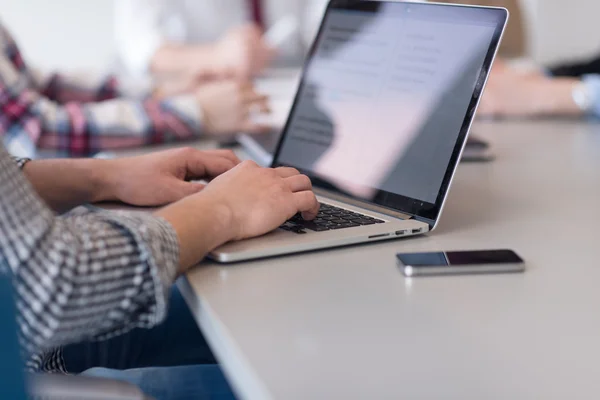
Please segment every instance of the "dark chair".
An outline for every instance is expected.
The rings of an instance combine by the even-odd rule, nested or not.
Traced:
[[[18,343],[14,303],[10,281],[4,277],[0,277],[0,399],[24,400],[29,397],[47,400],[152,400],[147,397],[136,387],[128,383],[98,378],[74,376],[35,374],[25,374]]]

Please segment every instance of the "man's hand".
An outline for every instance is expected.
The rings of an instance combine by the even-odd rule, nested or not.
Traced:
[[[154,92],[153,96],[158,99],[162,99],[171,96],[187,93],[194,93],[196,97],[202,116],[204,130],[206,134],[214,136],[225,135],[242,132],[247,133],[258,133],[271,131],[272,127],[253,122],[252,117],[259,114],[267,114],[271,112],[268,96],[258,93],[250,81],[224,80],[207,83],[200,83],[199,81],[182,78],[182,80],[166,82]]]
[[[478,111],[478,116],[487,117],[520,118],[526,118],[553,115],[577,115],[582,113],[573,100],[572,92],[578,81],[574,79],[548,77],[538,71],[520,71],[501,64],[494,68],[490,77]]]
[[[249,24],[231,30],[221,39],[213,44],[196,44],[190,45],[171,43],[164,44],[157,50],[152,58],[150,68],[154,75],[161,77],[172,76],[184,77],[185,79],[176,85],[181,89],[198,82],[227,79],[248,80],[261,73],[269,64],[275,53],[265,42],[261,29],[257,25]],[[173,89],[163,88],[166,94],[173,93]]]
[[[252,117],[254,113],[270,113],[267,96],[255,92],[253,84],[249,82],[242,83],[235,81],[221,81],[200,86],[196,91],[196,96],[203,115],[203,122],[206,132],[210,135],[230,134],[239,132],[256,133],[268,131],[270,127],[254,123]]]
[[[239,159],[229,150],[202,152],[187,148],[163,152],[159,152],[139,157],[110,160],[90,159],[61,159],[35,160],[25,165],[23,171],[41,198],[55,211],[64,212],[80,205],[105,201],[119,201],[138,206],[158,206],[170,203],[201,190],[204,186],[186,181],[193,179],[204,179],[209,180],[229,170],[239,163]]]
[[[215,71],[222,77],[231,77],[239,79],[248,79],[253,77],[262,72],[271,60],[275,52],[267,46],[263,38],[262,30],[254,24],[248,24],[231,30],[215,45],[214,52]]]
[[[225,242],[259,236],[273,230],[300,211],[306,220],[315,218],[320,208],[308,177],[291,168],[268,169],[259,167],[255,162],[246,161],[213,180],[202,192],[186,198],[158,212],[157,215],[167,220],[174,228],[179,237],[182,274],[189,267],[200,261],[203,256]]]
[[[182,148],[173,150],[154,153],[142,156],[104,161],[103,175],[105,184],[100,196],[101,200],[119,201],[136,206],[159,206],[171,203],[198,192],[205,187],[201,184],[188,181],[193,180],[211,180],[235,167],[240,161],[231,150],[200,151],[190,148]]]
[[[227,173],[217,178],[207,186],[201,196],[213,199],[215,203],[226,207],[231,217],[231,240],[239,240],[262,235],[275,229],[300,211],[307,220],[315,218],[319,210],[319,204],[312,190],[312,185],[310,179],[293,168],[262,168],[252,161],[246,161]]]

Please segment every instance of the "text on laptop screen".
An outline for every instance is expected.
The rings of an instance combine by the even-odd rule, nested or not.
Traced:
[[[367,10],[333,9],[329,11],[309,62],[278,153],[277,164],[296,167],[346,193],[370,201],[380,190],[429,203],[435,203],[477,84],[492,40],[499,24],[497,13],[484,9],[470,9],[401,3],[382,3]]]

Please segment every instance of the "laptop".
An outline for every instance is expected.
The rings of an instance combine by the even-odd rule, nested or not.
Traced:
[[[262,166],[269,167],[273,162],[273,156],[279,142],[281,130],[274,129],[270,132],[255,134],[241,134],[236,138],[237,142],[252,159]],[[471,133],[466,143],[461,159],[462,162],[488,162],[493,161],[495,157],[491,149],[490,143],[479,137],[475,136]]]
[[[310,176],[322,209],[314,221],[304,221],[299,214],[274,231],[261,237],[225,244],[210,254],[215,261],[227,263],[335,247],[422,235],[434,229],[438,223],[481,96],[508,19],[508,10],[501,8],[389,1],[330,0],[314,44],[306,61],[294,101],[273,157],[272,167],[291,166]]]

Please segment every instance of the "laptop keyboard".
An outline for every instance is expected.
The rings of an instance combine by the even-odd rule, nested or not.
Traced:
[[[318,232],[333,230],[384,223],[385,221],[330,205],[326,204],[321,204],[320,210],[316,218],[311,221],[305,221],[299,213],[280,227],[283,230],[294,232],[298,234],[305,234],[307,230]]]

